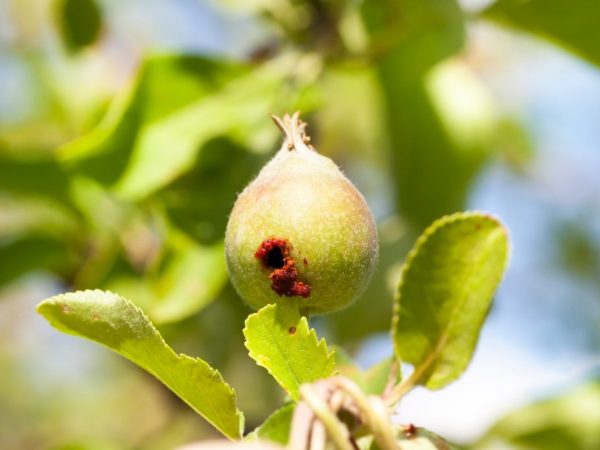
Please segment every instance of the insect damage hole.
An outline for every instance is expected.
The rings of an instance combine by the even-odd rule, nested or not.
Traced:
[[[270,238],[262,242],[255,253],[255,257],[260,260],[263,266],[268,269],[281,269],[284,265],[289,256],[288,242],[284,239],[274,238]]]
[[[298,280],[298,272],[296,268],[294,259],[290,255],[290,245],[286,239],[276,238],[269,238],[262,242],[255,253],[255,257],[260,260],[263,266],[271,271],[269,278],[272,281],[271,288],[277,295],[289,297],[299,296],[305,298],[310,296],[311,286]]]
[[[266,258],[266,264],[269,268],[278,269],[282,268],[284,265],[284,255],[282,251],[279,247],[275,247],[267,253]]]

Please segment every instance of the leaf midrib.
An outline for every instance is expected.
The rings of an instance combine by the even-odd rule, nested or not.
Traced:
[[[455,317],[460,313],[463,308],[468,296],[464,294],[467,289],[466,284],[461,290],[460,300],[457,303],[450,314],[450,318],[443,327],[436,344],[433,349],[429,354],[415,369],[412,376],[420,385],[423,376],[427,373],[431,366],[435,363],[442,352],[449,337],[452,325],[455,321]],[[489,243],[497,238],[497,234],[503,235],[503,230],[499,228],[488,235],[488,236],[483,243],[482,241],[481,248],[487,248]],[[468,270],[469,278],[475,271],[476,264],[472,264],[470,270]],[[481,257],[477,260],[480,261]]]

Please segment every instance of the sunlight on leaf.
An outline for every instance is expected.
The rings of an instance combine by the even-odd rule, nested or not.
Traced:
[[[506,229],[495,218],[481,213],[471,212],[443,217],[430,226],[417,241],[404,266],[397,294],[392,328],[395,350],[399,359],[415,366],[411,377],[415,384],[421,384],[431,389],[439,389],[457,379],[469,364],[477,342],[480,330],[491,306],[492,297],[506,267],[509,249]]]
[[[65,333],[89,339],[101,344],[120,354],[156,377],[191,407],[226,436],[235,439],[241,436],[243,425],[243,414],[237,409],[235,391],[223,380],[222,375],[201,359],[175,353],[164,341],[161,336],[141,310],[129,301],[112,293],[95,290],[74,292],[51,297],[38,305],[37,311],[48,320],[53,327]]]
[[[264,307],[258,312],[249,316],[243,331],[250,356],[261,366],[265,368],[295,401],[299,399],[299,386],[304,383],[308,383],[333,375],[335,360],[335,355],[327,349],[324,339],[318,340],[314,329],[310,329],[306,317],[301,317],[296,302],[291,302],[284,304],[271,304]]]
[[[460,52],[465,42],[464,19],[461,9],[455,0],[410,0],[394,7],[385,20],[395,43],[378,67],[378,74],[384,96],[391,145],[390,158],[394,179],[398,213],[417,230],[423,229],[439,216],[463,209],[469,187],[489,152],[490,145],[486,141],[482,147],[480,137],[487,135],[488,125],[480,123],[489,113],[485,99],[481,95],[483,84],[472,83],[475,77],[457,63],[449,65],[444,61]],[[406,24],[406,28],[398,26],[394,27],[394,23]],[[470,120],[476,117],[476,127]],[[454,94],[461,98],[457,103]]]
[[[285,445],[287,444],[291,428],[292,419],[295,407],[295,403],[289,403],[274,412],[256,429],[245,438],[248,440],[252,440],[261,439],[271,441]]]
[[[176,54],[148,57],[142,64],[137,74],[115,97],[100,123],[90,132],[60,148],[58,154],[59,158],[67,165],[105,185],[112,185],[122,177],[123,173],[132,162],[137,141],[143,135],[146,128],[158,123],[190,105],[218,92],[226,83],[248,71],[243,65],[197,56]],[[168,145],[164,150],[165,157],[172,153]]]

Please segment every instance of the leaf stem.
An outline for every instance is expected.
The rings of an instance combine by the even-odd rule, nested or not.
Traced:
[[[398,359],[394,358],[391,365],[390,371],[386,385],[383,393],[382,394],[383,399],[387,398],[392,392],[397,382],[400,369],[400,364]]]
[[[403,380],[384,398],[388,407],[392,408],[409,392],[422,382],[425,377],[438,356],[446,341],[446,336],[443,336],[438,343],[437,347],[432,351],[422,363],[415,367],[413,371],[409,377]]]
[[[422,370],[415,369],[408,378],[404,379],[389,392],[384,398],[386,405],[391,408],[395,407],[398,402],[409,392],[417,386],[420,382],[421,377],[424,371]]]
[[[300,387],[300,392],[304,400],[323,424],[331,438],[339,450],[353,450],[350,440],[350,434],[346,427],[329,408],[326,403],[312,385],[305,384]]]

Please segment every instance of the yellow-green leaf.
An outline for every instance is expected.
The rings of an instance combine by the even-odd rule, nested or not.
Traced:
[[[288,304],[271,304],[264,307],[258,312],[249,316],[246,322],[243,332],[246,339],[245,343],[250,355],[258,364],[266,369],[294,400],[298,400],[300,385],[331,376],[334,370],[335,362],[334,353],[329,351],[324,340],[318,340],[315,331],[309,327],[306,317],[301,317],[295,301]]]
[[[241,436],[243,425],[243,414],[237,409],[235,392],[223,379],[220,373],[201,359],[175,353],[166,343],[143,312],[131,302],[113,293],[96,290],[70,293],[54,296],[42,302],[36,310],[49,321],[52,326],[63,332],[95,341],[123,356],[153,375],[226,436],[235,440]]]
[[[441,388],[458,378],[469,364],[477,342],[480,330],[490,308],[494,291],[500,281],[506,265],[509,251],[507,231],[497,219],[483,213],[471,212],[446,216],[436,221],[425,231],[409,254],[403,269],[397,295],[392,329],[395,349],[398,358],[414,366],[414,373],[410,376],[414,384],[420,384],[432,389]]]
[[[295,403],[287,403],[287,404],[278,409],[274,412],[257,428],[249,435],[245,438],[248,440],[257,440],[261,439],[270,441],[285,445],[288,443],[292,420],[295,408]]]

